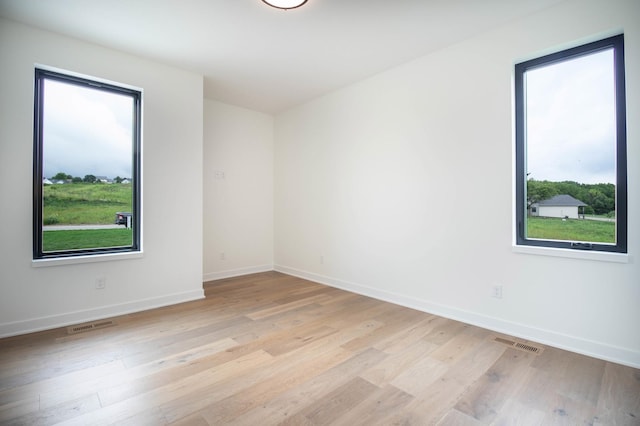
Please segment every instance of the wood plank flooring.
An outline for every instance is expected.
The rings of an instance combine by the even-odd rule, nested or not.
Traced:
[[[227,425],[586,425],[640,425],[640,370],[542,346],[540,355],[520,350],[492,340],[496,337],[517,341],[511,337],[274,272],[204,283],[207,299],[115,318],[116,326],[69,335],[66,328],[0,340],[0,424],[5,425]]]

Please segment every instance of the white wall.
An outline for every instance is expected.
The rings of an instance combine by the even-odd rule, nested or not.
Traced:
[[[273,269],[273,116],[232,106],[206,99],[204,105],[204,263],[204,281]]]
[[[578,211],[578,207],[564,206],[539,206],[537,216],[548,217],[561,218],[568,217],[574,219],[579,219]]]
[[[203,125],[202,76],[4,20],[0,20],[0,197],[2,204],[0,226],[0,337],[89,320],[202,297],[202,155]],[[32,210],[32,127],[34,66],[38,63],[143,88],[143,207],[144,257],[137,259],[34,268],[31,260]],[[94,284],[97,276],[106,277],[106,289],[96,291]],[[176,220],[176,215],[183,215],[185,220]]]
[[[376,76],[282,114],[276,118],[275,179],[275,269],[515,335],[634,366],[640,366],[640,268],[638,262],[640,243],[640,106],[640,2],[635,0],[599,1],[570,1]],[[517,253],[512,251],[513,174],[512,101],[512,70],[515,62],[623,29],[625,33],[627,82],[629,221],[629,263],[618,263]],[[491,298],[491,287],[497,284],[504,286],[503,299]]]

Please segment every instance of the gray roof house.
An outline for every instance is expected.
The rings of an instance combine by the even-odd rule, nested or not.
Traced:
[[[530,208],[530,214],[533,216],[549,217],[566,218],[572,218],[576,219],[580,218],[580,213],[579,208],[588,206],[585,203],[567,194],[561,194],[545,200],[532,204]],[[584,215],[584,209],[581,214]]]

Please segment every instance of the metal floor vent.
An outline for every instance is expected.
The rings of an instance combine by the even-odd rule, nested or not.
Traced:
[[[526,352],[533,353],[538,355],[543,352],[543,347],[530,344],[526,343],[522,343],[511,340],[498,337],[496,337],[492,340],[495,342],[500,343],[513,348]]]
[[[104,321],[99,321],[88,323],[80,324],[68,327],[67,328],[67,334],[75,334],[104,328],[117,325],[116,321],[108,320],[102,320]]]

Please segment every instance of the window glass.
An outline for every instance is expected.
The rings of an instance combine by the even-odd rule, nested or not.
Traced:
[[[140,109],[141,95],[138,91],[51,71],[36,69],[34,159],[34,258],[56,257],[139,250],[139,217]]]
[[[516,65],[516,180],[518,227],[516,231],[518,244],[610,251],[626,252],[626,153],[623,44],[621,35]]]

